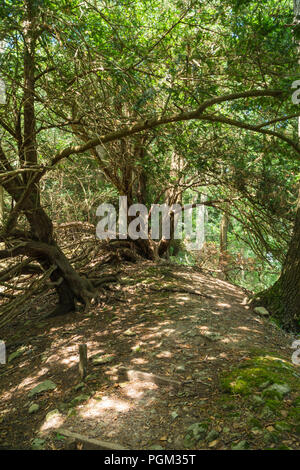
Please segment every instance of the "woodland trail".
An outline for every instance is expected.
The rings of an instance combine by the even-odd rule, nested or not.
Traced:
[[[143,263],[122,265],[119,284],[112,286],[109,297],[104,305],[93,305],[86,313],[82,311],[45,321],[41,319],[41,310],[51,307],[55,296],[50,292],[39,301],[39,311],[28,312],[27,320],[15,324],[15,338],[1,336],[11,345],[8,354],[17,353],[8,365],[0,370],[0,446],[19,448],[63,449],[67,442],[59,432],[60,427],[86,436],[115,443],[130,449],[253,449],[284,448],[299,449],[300,413],[299,390],[300,368],[291,362],[293,336],[285,333],[266,319],[255,314],[246,304],[247,294],[238,287],[204,274],[190,267],[167,264]],[[83,343],[87,344],[89,358],[88,375],[82,382],[78,370],[78,346]],[[56,388],[28,396],[34,387],[50,379]]]

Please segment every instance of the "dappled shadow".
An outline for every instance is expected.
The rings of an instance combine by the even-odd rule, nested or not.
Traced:
[[[0,439],[4,442],[30,448],[32,437],[43,436],[47,449],[64,445],[50,432],[62,426],[85,435],[120,443],[130,448],[145,448],[159,444],[168,449],[183,449],[183,429],[202,416],[200,401],[204,409],[218,392],[218,375],[234,362],[240,361],[251,348],[263,348],[268,337],[268,350],[280,348],[288,354],[290,338],[251,312],[244,303],[245,294],[235,286],[201,274],[185,267],[171,266],[155,266],[149,262],[135,266],[125,265],[120,288],[115,290],[119,298],[112,297],[105,306],[92,306],[87,313],[79,312],[44,322],[38,328],[33,324],[24,336],[26,349],[6,367],[1,378],[0,405],[0,433]],[[78,346],[87,343],[89,359],[88,377],[83,384],[78,371]],[[33,387],[50,378],[56,385],[55,389],[31,398],[27,395]],[[29,407],[34,403],[40,407],[35,413],[29,414]],[[95,355],[105,358],[99,365],[92,362]],[[45,420],[47,413],[57,410],[52,417]],[[26,344],[26,337],[33,339]]]

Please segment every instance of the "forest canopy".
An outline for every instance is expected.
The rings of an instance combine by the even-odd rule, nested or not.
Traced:
[[[125,259],[137,256],[151,260],[168,256],[174,262],[197,265],[216,276],[242,286],[260,296],[253,301],[269,308],[277,322],[289,329],[297,328],[299,320],[299,215],[297,211],[300,147],[298,141],[299,106],[292,101],[293,85],[299,77],[297,23],[292,1],[281,0],[245,1],[157,1],[98,1],[2,0],[0,11],[0,68],[6,96],[5,103],[0,105],[0,157],[1,209],[0,214],[3,269],[0,273],[0,281],[8,282],[8,271],[26,273],[26,263],[56,286],[59,302],[53,316],[74,310],[77,301],[87,306],[97,295],[93,281],[81,275],[58,240],[57,233],[60,225],[68,223],[97,224],[96,210],[100,203],[111,203],[117,207],[119,196],[127,196],[128,206],[138,202],[150,208],[152,204],[200,204],[205,208],[202,228],[205,244],[196,252],[189,251],[184,240],[137,240],[120,248]],[[12,310],[9,299],[0,318],[0,326],[10,320]],[[15,293],[4,290],[4,299]],[[14,262],[22,263],[19,272]]]

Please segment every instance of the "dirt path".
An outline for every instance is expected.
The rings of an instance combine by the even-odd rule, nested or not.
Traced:
[[[0,369],[0,446],[54,449],[64,448],[65,441],[57,431],[60,427],[92,437],[118,443],[130,449],[160,448],[164,449],[299,448],[300,413],[299,392],[300,367],[291,365],[291,344],[295,338],[282,332],[267,320],[254,314],[245,303],[246,294],[240,289],[228,283],[204,275],[191,268],[146,262],[138,265],[123,265],[119,286],[112,286],[111,297],[105,306],[93,306],[87,314],[83,312],[42,322],[40,312],[29,312],[25,330],[21,323],[14,325],[14,338],[8,337],[9,331],[4,331],[1,336],[6,342],[13,343],[8,353],[18,352],[8,365]],[[257,383],[253,382],[253,372],[249,373],[252,389],[245,393],[224,386],[226,375],[236,368],[246,366],[266,355],[272,357],[273,363],[288,370],[291,376],[289,389],[276,396],[272,396],[270,387],[277,383],[274,377],[262,383],[261,376],[265,377],[265,370],[259,371]],[[78,371],[78,345],[87,343],[89,358],[89,375],[82,383]],[[46,380],[50,380],[56,385],[54,389],[28,397],[30,390]],[[43,300],[42,308],[48,307],[55,297],[49,293]]]

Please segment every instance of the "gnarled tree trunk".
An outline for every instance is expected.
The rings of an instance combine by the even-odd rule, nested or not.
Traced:
[[[293,234],[285,260],[280,277],[275,284],[265,291],[257,295],[252,302],[252,306],[259,305],[265,306],[274,317],[277,318],[281,325],[288,330],[300,331],[300,199],[299,201]]]

